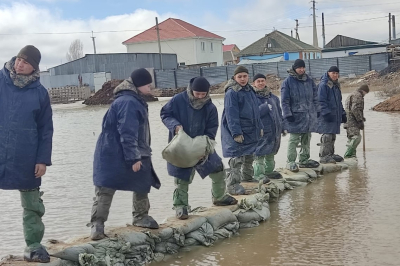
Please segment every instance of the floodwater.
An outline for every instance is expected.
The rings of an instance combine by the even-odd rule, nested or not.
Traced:
[[[216,244],[212,248],[197,247],[188,252],[184,251],[157,265],[336,265],[400,265],[400,179],[397,173],[400,147],[400,114],[379,113],[368,110],[380,101],[373,92],[366,96],[366,153],[362,153],[362,144],[358,150],[358,168],[347,170],[341,173],[327,175],[315,183],[285,193],[278,202],[271,204],[271,219],[255,228],[242,230],[240,235]],[[84,225],[89,221],[94,189],[92,182],[92,163],[95,144],[100,131],[101,120],[108,107],[85,107],[79,104],[53,106],[55,132],[54,136],[53,163],[43,180],[42,189],[45,193],[43,197],[46,208],[44,220],[46,226],[45,241],[49,239],[65,240],[88,234],[90,230]],[[161,223],[166,217],[174,215],[172,208],[173,179],[166,173],[166,164],[160,153],[167,143],[167,130],[159,119],[159,111],[165,101],[149,103],[154,165],[162,183],[160,191],[153,189],[150,195],[151,207],[150,214]],[[21,255],[24,247],[19,191],[0,191],[0,257],[9,254]],[[131,221],[131,192],[117,192],[114,198],[107,227],[123,226]],[[190,188],[190,203],[193,207],[211,205],[211,181],[197,176]],[[282,139],[281,150],[276,159],[277,167],[284,167],[288,137]],[[336,140],[337,153],[344,154],[346,137],[343,131]],[[317,160],[319,135],[315,134],[312,139],[311,157]],[[223,108],[223,98],[218,96],[213,99],[221,116]],[[221,146],[216,149],[221,154]]]

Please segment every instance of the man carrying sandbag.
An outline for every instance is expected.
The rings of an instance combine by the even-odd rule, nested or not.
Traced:
[[[215,106],[212,102],[209,94],[210,84],[204,77],[197,77],[190,80],[187,90],[174,96],[161,110],[161,118],[166,127],[169,129],[169,142],[177,134],[179,130],[183,130],[188,135],[192,138],[205,135],[214,141],[218,128],[218,114]],[[175,190],[173,196],[173,203],[177,218],[182,220],[188,218],[188,210],[189,206],[188,199],[188,191],[196,170],[203,179],[209,175],[212,180],[212,190],[213,204],[218,206],[233,205],[237,203],[236,199],[226,193],[225,173],[224,166],[220,157],[214,152],[207,158],[199,158],[199,162],[196,166],[187,168],[179,168],[167,162],[168,173],[175,178]]]
[[[147,104],[142,96],[150,94],[151,74],[143,67],[132,72],[131,76],[115,88],[114,95],[115,99],[103,119],[102,126],[102,131],[98,139],[94,155],[93,174],[93,180],[95,187],[95,194],[90,223],[92,240],[99,240],[106,237],[104,233],[104,224],[108,217],[113,197],[116,190],[133,191],[132,213],[133,217],[132,224],[139,227],[154,229],[159,227],[158,223],[148,214],[150,207],[148,195],[151,187],[160,188],[161,184],[154,170],[151,159],[152,151],[150,145],[150,131]]]

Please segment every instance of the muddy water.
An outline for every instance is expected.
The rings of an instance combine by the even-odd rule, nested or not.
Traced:
[[[278,203],[271,203],[271,219],[258,227],[241,231],[241,235],[217,244],[211,248],[196,247],[189,252],[183,252],[167,261],[156,265],[400,265],[400,210],[399,199],[400,179],[397,174],[400,145],[400,114],[377,113],[367,110],[366,136],[367,152],[363,156],[361,144],[358,151],[359,159],[358,168],[337,174],[332,174],[304,188],[298,188],[285,194]],[[55,127],[53,163],[43,181],[44,200],[47,210],[44,220],[46,227],[45,240],[52,239],[66,240],[74,236],[89,234],[89,229],[84,226],[89,219],[94,190],[92,183],[92,161],[94,148],[100,129],[101,121],[107,107],[86,107],[76,104],[54,106],[54,121]],[[150,197],[152,206],[151,215],[160,221],[175,213],[171,210],[173,186],[172,178],[167,175],[165,164],[160,153],[167,141],[167,132],[159,118],[159,111],[164,101],[149,103],[153,146],[154,164],[162,182],[162,190],[152,190]],[[21,210],[18,192],[0,190],[0,257],[9,253],[20,254],[24,246],[21,221]],[[122,226],[131,221],[131,192],[119,192],[115,195],[107,227]],[[211,197],[209,180],[201,180],[198,176],[190,188],[190,202],[192,206],[209,206]],[[277,167],[283,167],[285,162],[287,139],[283,138],[281,150],[277,157]],[[344,154],[346,137],[343,131],[337,139],[337,153]],[[313,135],[311,155],[315,160],[318,155],[318,135]],[[366,97],[366,109],[370,108],[380,100],[371,93]],[[213,100],[221,115],[223,107],[223,98],[218,97]]]

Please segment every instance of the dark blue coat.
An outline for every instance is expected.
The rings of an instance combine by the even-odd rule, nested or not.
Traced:
[[[256,156],[261,156],[265,155],[276,154],[280,147],[281,138],[281,134],[283,131],[283,124],[282,111],[280,105],[280,101],[278,97],[271,93],[269,95],[265,96],[257,93],[260,115],[263,126],[264,135],[259,141],[255,153]]]
[[[168,143],[171,141],[175,134],[175,127],[181,124],[186,134],[193,138],[197,136],[205,135],[214,140],[219,126],[217,109],[210,99],[201,109],[194,109],[189,102],[188,92],[185,91],[176,95],[166,104],[162,108],[160,114],[162,120],[169,131]],[[209,175],[209,174],[223,169],[222,159],[215,153],[210,155],[207,161],[200,167],[200,165],[194,166],[202,178],[203,178]],[[167,162],[167,168],[169,175],[188,181],[193,170],[193,167],[189,168],[179,168]]]
[[[133,191],[140,193],[148,193],[151,187],[160,188],[160,182],[153,168],[151,160],[150,133],[147,104],[144,101],[136,92],[128,90],[124,90],[116,93],[116,98],[103,118],[102,127],[102,131],[98,139],[94,156],[94,162],[93,177],[94,185],[119,190]],[[142,161],[142,168],[137,172],[133,172],[132,165],[138,161]]]
[[[291,75],[283,81],[281,89],[281,99],[284,122],[284,126],[288,131],[290,133],[305,133],[316,132],[317,128],[317,112],[319,112],[318,95],[318,90],[313,80],[307,76],[305,81],[300,80]],[[295,120],[291,123],[285,119],[290,116],[293,116]]]
[[[319,102],[321,110],[321,114],[318,120],[318,133],[325,134],[340,134],[340,125],[342,121],[342,116],[345,112],[342,103],[342,96],[340,88],[338,85],[334,85],[330,79],[327,73],[321,78],[321,81],[318,87],[318,94]],[[328,122],[324,119],[324,115],[328,115],[326,114],[330,114],[335,117],[333,122]]]
[[[53,130],[52,111],[49,96],[47,91],[40,83],[39,79],[23,88],[15,87],[10,77],[9,71],[4,67],[0,72],[0,189],[33,189],[41,186],[41,178],[35,178],[35,164],[42,164],[51,165],[52,140]]]
[[[224,104],[224,110],[222,116],[222,121],[221,134],[223,154],[224,158],[235,157],[239,157],[254,154],[258,142],[261,137],[262,122],[261,123],[257,97],[252,87],[249,85],[248,89],[242,88],[238,88],[239,84],[232,80],[227,85]],[[244,142],[240,144],[234,141],[234,137],[239,135],[244,135]]]

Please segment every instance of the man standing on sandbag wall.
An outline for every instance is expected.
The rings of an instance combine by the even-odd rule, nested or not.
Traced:
[[[336,134],[340,134],[340,125],[347,122],[347,117],[342,104],[342,95],[339,80],[339,70],[337,66],[332,66],[322,77],[318,87],[318,97],[321,110],[321,114],[318,118],[318,133],[322,134],[321,139],[319,156],[320,158],[320,163],[334,163],[343,161],[342,157],[334,153],[335,147]]]
[[[177,134],[179,130],[183,130],[186,134],[192,138],[205,135],[214,141],[218,128],[218,115],[216,107],[212,102],[209,94],[210,84],[204,77],[191,78],[187,90],[176,95],[161,109],[160,115],[163,122],[169,130],[169,142]],[[168,174],[174,177],[175,189],[173,196],[173,203],[177,218],[182,220],[188,218],[188,207],[189,209],[188,195],[189,185],[191,184],[196,170],[202,178],[210,176],[212,183],[212,194],[213,204],[218,206],[233,205],[237,203],[236,199],[226,193],[225,172],[222,160],[215,151],[207,158],[199,159],[199,163],[195,167],[187,168],[179,168],[167,162]]]
[[[253,156],[258,142],[263,135],[262,123],[261,123],[257,97],[253,88],[248,82],[249,78],[248,69],[243,66],[239,66],[234,70],[234,75],[228,82],[225,87],[224,110],[222,116],[222,121],[221,134],[223,154],[224,158],[231,158],[229,161],[230,170],[227,179],[227,188],[229,193],[233,195],[241,195],[246,193],[241,183],[242,181],[251,182],[259,182],[254,179],[246,179],[244,172],[243,166],[246,156]],[[267,178],[263,178],[265,183],[271,181]]]
[[[364,116],[364,99],[365,95],[369,93],[369,89],[368,85],[364,84],[350,95],[347,97],[345,104],[348,120],[344,126],[347,131],[347,136],[348,140],[347,145],[347,149],[344,155],[345,158],[349,158],[356,157],[356,151],[357,147],[360,143],[362,138],[359,130],[364,130],[364,123],[366,120]]]
[[[310,149],[311,133],[317,131],[317,118],[319,115],[318,90],[314,82],[305,72],[305,62],[301,59],[297,59],[294,63],[291,69],[288,70],[289,76],[283,81],[281,89],[281,99],[284,122],[284,126],[290,134],[287,153],[287,169],[293,172],[299,172],[299,167],[304,168],[314,168],[319,166],[319,163],[310,159]],[[296,163],[297,153],[296,149],[299,142],[301,146],[299,157],[299,166]]]
[[[142,95],[151,95],[151,88],[152,78],[150,73],[143,67],[132,72],[131,77],[124,81],[114,89],[114,101],[105,115],[102,124],[102,131],[98,139],[94,155],[93,178],[95,189],[95,194],[90,223],[92,240],[99,240],[106,237],[104,233],[104,223],[107,221],[112,200],[116,190],[133,191],[132,213],[133,217],[132,224],[139,227],[154,229],[159,227],[157,222],[148,214],[150,207],[148,195],[152,186],[159,189],[161,185],[152,165],[150,144],[151,140],[148,113],[148,106]]]
[[[258,142],[255,153],[255,159],[253,164],[254,172],[254,179],[260,180],[267,176],[270,179],[279,179],[283,176],[278,172],[274,171],[275,167],[275,162],[274,158],[279,150],[281,141],[281,134],[286,135],[287,132],[283,129],[283,121],[279,98],[272,93],[270,88],[266,84],[266,76],[262,74],[256,74],[253,78],[253,86],[255,89],[258,101],[261,120],[263,125],[264,136]]]
[[[42,217],[46,211],[41,197],[43,193],[38,189],[41,185],[41,177],[45,175],[47,166],[51,165],[52,140],[53,132],[52,110],[47,90],[41,85],[39,65],[41,58],[41,53],[37,48],[31,45],[26,45],[18,54],[5,64],[0,73],[0,189],[9,190],[19,190],[23,212],[23,228],[25,241],[27,246],[24,253],[24,260],[31,262],[40,262],[45,263],[51,261],[45,247],[40,244],[44,235],[45,227],[42,221]]]

